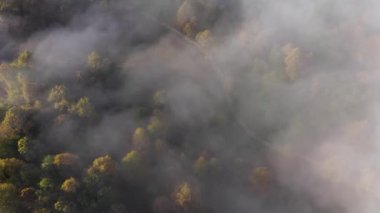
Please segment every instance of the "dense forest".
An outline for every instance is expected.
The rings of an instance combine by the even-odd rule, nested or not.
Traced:
[[[380,3],[375,0],[319,0],[42,0],[0,0],[0,213],[13,213],[225,213],[376,213],[380,207],[379,125],[380,117],[378,58],[380,51]]]

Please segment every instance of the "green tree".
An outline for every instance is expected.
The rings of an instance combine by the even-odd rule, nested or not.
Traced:
[[[70,106],[70,102],[66,99],[67,91],[66,87],[63,85],[55,85],[50,91],[47,99],[48,101],[49,102],[53,104],[54,109],[56,109],[60,111],[66,111]]]
[[[153,136],[157,136],[162,135],[165,133],[166,128],[164,124],[163,124],[158,116],[153,116],[150,120],[147,127],[147,131]]]
[[[50,190],[54,188],[55,186],[55,185],[54,181],[50,178],[42,178],[38,184],[41,189],[46,190]]]
[[[16,140],[2,139],[0,141],[0,158],[8,158],[17,157],[17,143],[14,141]]]
[[[45,170],[49,170],[53,168],[54,166],[54,156],[50,155],[48,155],[44,157],[41,164],[41,168]]]
[[[27,137],[22,137],[24,138],[19,139],[17,143],[18,145],[18,151],[19,153],[25,160],[30,161],[36,159],[39,153],[39,150],[43,148],[38,146],[38,141],[34,140],[31,140],[31,139]]]
[[[18,69],[23,69],[27,68],[28,64],[28,63],[31,59],[32,54],[31,53],[31,52],[27,50],[23,50],[25,51],[20,52],[17,58],[17,59],[12,62],[11,62],[10,66],[13,68]]]
[[[93,113],[93,108],[90,102],[89,98],[85,97],[83,97],[79,99],[77,103],[72,105],[70,109],[70,112],[75,114],[79,116],[80,117],[90,117]]]

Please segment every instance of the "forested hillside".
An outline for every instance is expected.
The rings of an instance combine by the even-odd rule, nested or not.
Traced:
[[[379,3],[374,0],[319,0],[23,0],[0,0],[0,213],[99,213],[355,213],[376,213],[380,207],[379,124],[379,69],[380,40]]]

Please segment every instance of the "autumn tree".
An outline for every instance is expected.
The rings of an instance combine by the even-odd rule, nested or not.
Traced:
[[[0,125],[0,129],[1,137],[0,136],[1,141],[0,142],[4,140],[12,140],[17,139],[20,135],[22,133],[26,133],[30,127],[27,125],[26,120],[26,112],[20,109],[16,108],[10,108],[6,113],[4,118]]]
[[[75,192],[77,189],[79,185],[76,179],[72,177],[68,179],[67,179],[63,182],[61,186],[61,190],[65,192]]]
[[[95,159],[90,167],[89,169],[88,167],[87,173],[90,175],[98,174],[111,175],[115,173],[116,171],[116,164],[109,155],[104,155],[106,156],[102,156]]]
[[[83,195],[79,202],[80,202],[82,206],[86,206],[87,209],[92,212],[99,212],[108,211],[112,204],[115,199],[115,192],[112,186],[113,175],[116,173],[116,164],[112,158],[108,155],[107,155],[96,158],[91,165],[87,170],[87,175],[83,181],[83,189],[82,191]],[[103,202],[99,202],[100,199]]]
[[[198,188],[194,185],[192,185],[188,182],[184,182],[180,184],[176,187],[176,188],[172,195],[173,198],[176,205],[185,212],[198,212],[200,209],[200,192]]]
[[[61,153],[54,156],[53,164],[59,167],[64,166],[66,167],[73,166],[78,162],[79,158],[77,155],[70,153]]]

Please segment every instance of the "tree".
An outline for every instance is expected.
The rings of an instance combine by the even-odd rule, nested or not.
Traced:
[[[24,164],[24,162],[18,159],[14,158],[8,158],[6,159],[0,159],[0,180],[4,181],[5,180],[12,178],[19,175],[19,172],[21,168]]]
[[[56,109],[60,111],[66,111],[70,106],[70,102],[66,99],[67,91],[66,87],[63,85],[55,85],[50,91],[47,100],[48,102],[53,104],[54,109]]]
[[[107,69],[110,65],[110,61],[107,59],[101,56],[98,52],[94,51],[92,51],[87,57],[87,67],[92,70],[95,71],[99,71]]]
[[[29,200],[29,201],[33,200],[35,193],[35,189],[32,187],[25,187],[27,188],[23,188],[20,192],[20,198],[24,200]]]
[[[13,10],[15,6],[14,3],[16,1],[3,0],[1,1],[0,2],[0,12],[4,12],[8,11]]]
[[[18,145],[18,151],[21,156],[25,158],[24,159],[28,161],[33,160],[38,156],[38,150],[42,148],[40,147],[38,147],[38,141],[33,140],[33,142],[30,138],[26,137],[22,137],[24,138],[19,139],[17,143]]]
[[[54,164],[54,156],[50,155],[48,155],[44,157],[41,164],[41,168],[45,170],[49,170],[52,169],[52,168]]]
[[[155,92],[153,96],[153,102],[156,107],[160,107],[164,105],[166,102],[167,97],[166,96],[166,91],[164,90],[159,90]]]
[[[213,41],[212,37],[211,32],[210,30],[205,30],[203,31],[202,31],[196,34],[195,40],[203,47],[207,47],[211,45]]]
[[[30,68],[31,53],[28,51],[22,51],[16,59],[9,64],[0,65],[0,80],[3,84],[5,88],[4,88],[7,94],[7,98],[6,100],[8,103],[17,104],[25,103],[30,104],[34,98],[33,93],[35,90],[35,85],[31,83],[27,76],[30,72],[25,69]]]
[[[11,140],[1,139],[0,142],[0,158],[8,158],[17,157],[17,142],[16,144],[15,140]]]
[[[199,175],[203,175],[207,172],[208,166],[208,161],[204,155],[200,155],[202,156],[199,156],[193,165],[193,170],[195,174]]]
[[[199,212],[200,208],[200,192],[198,188],[194,185],[191,185],[191,184],[187,182],[183,182],[177,186],[173,194],[174,201],[175,203],[178,207],[186,212]]]
[[[65,192],[75,192],[77,189],[79,185],[76,179],[72,177],[68,179],[67,179],[63,182],[61,186],[61,190]]]
[[[89,100],[89,98],[85,97],[81,97],[76,104],[73,104],[69,110],[70,112],[75,114],[79,116],[80,117],[90,117],[93,113],[93,108]]]
[[[67,213],[77,212],[75,206],[76,205],[72,202],[67,201],[65,200],[62,199],[58,200],[58,201],[54,203],[54,209],[58,211],[58,212],[62,212]]]
[[[146,130],[143,128],[136,128],[133,135],[132,139],[132,143],[135,149],[138,150],[143,150],[149,147],[150,143],[149,142],[150,140]]]
[[[26,76],[26,75],[19,73],[18,72],[17,79],[18,83],[20,86],[21,92],[20,92],[24,102],[28,104],[32,103],[34,96],[35,88],[33,85]]]
[[[193,27],[195,20],[193,8],[191,2],[192,1],[187,0],[185,1],[183,1],[177,12],[177,23],[181,28],[181,29],[186,35],[191,36],[193,33]]]
[[[122,164],[126,172],[126,175],[129,179],[143,181],[147,174],[147,169],[144,161],[142,157],[140,152],[135,150],[132,150],[125,155],[122,160]]]
[[[165,131],[165,125],[163,124],[158,116],[153,116],[150,120],[147,127],[147,130],[150,134],[154,136],[163,135]]]
[[[28,63],[31,59],[32,54],[31,53],[31,52],[27,50],[23,50],[25,51],[20,52],[17,58],[17,59],[12,62],[11,62],[10,66],[13,68],[18,69],[23,69],[27,68],[28,64]]]
[[[91,175],[96,174],[100,174],[111,175],[115,173],[116,169],[116,164],[109,155],[105,155],[97,158],[94,160],[91,166],[87,171],[88,174]]]
[[[13,213],[17,212],[18,202],[18,194],[17,189],[13,184],[7,183],[0,183],[0,212],[5,213]]]
[[[35,164],[31,163],[25,163],[21,168],[19,172],[20,174],[20,178],[23,185],[34,185],[39,179],[41,174],[41,170]]]
[[[70,153],[61,153],[56,155],[55,154],[53,164],[59,167],[64,166],[66,167],[73,166],[77,163],[79,159],[78,155],[77,155]]]
[[[41,189],[46,190],[50,190],[54,188],[55,186],[54,181],[50,178],[42,178],[38,184]]]
[[[20,202],[22,210],[21,212],[30,212],[32,211],[35,199],[36,199],[35,190],[33,187],[25,187],[27,188],[22,188],[19,194]]]
[[[217,17],[218,8],[216,1],[212,0],[185,0],[178,9],[177,14],[177,23],[185,34],[189,36],[193,36],[195,32],[206,29],[213,25]]]
[[[5,140],[11,140],[17,138],[22,133],[28,132],[27,131],[26,120],[25,112],[24,112],[20,109],[14,108],[10,108],[6,113],[4,118],[0,126],[0,134],[2,139]]]

